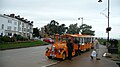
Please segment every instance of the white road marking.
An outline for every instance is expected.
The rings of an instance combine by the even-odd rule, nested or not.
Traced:
[[[56,64],[60,62],[61,61],[59,61],[55,62],[44,66],[41,67],[48,67]]]

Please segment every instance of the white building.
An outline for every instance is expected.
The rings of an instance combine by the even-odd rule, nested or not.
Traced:
[[[0,14],[0,35],[2,36],[6,35],[9,36],[13,36],[15,34],[20,35],[24,37],[26,37],[32,39],[33,27],[33,20],[32,22],[28,21],[26,20],[28,19],[20,18],[20,16],[15,16],[14,14],[6,15],[5,14],[3,15]]]

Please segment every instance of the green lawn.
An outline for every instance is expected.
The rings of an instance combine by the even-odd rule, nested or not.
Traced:
[[[15,43],[17,42],[12,43],[8,43],[0,44],[0,50],[12,49],[19,48],[31,47],[35,46],[39,46],[44,45],[49,43],[47,43],[39,40],[37,41],[36,41],[31,42],[33,41],[29,42]]]

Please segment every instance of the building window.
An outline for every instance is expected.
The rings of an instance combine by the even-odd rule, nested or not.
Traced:
[[[2,24],[2,29],[4,29],[4,24]]]
[[[13,27],[9,26],[8,25],[7,30],[11,30],[12,28]]]
[[[16,27],[14,27],[14,31],[16,31]]]
[[[18,21],[18,25],[21,25],[21,21]]]
[[[12,23],[12,19],[11,21],[9,18],[8,23]]]
[[[24,28],[22,28],[22,31],[24,31]]]
[[[30,29],[27,29],[27,32],[30,32]]]
[[[24,28],[24,31],[26,31],[26,28]]]
[[[21,27],[18,27],[18,31],[21,31]]]
[[[17,22],[14,22],[14,25],[17,25]]]
[[[22,23],[22,27],[24,27],[24,23]]]

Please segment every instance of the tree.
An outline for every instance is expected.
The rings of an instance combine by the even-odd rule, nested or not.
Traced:
[[[84,24],[80,26],[81,34],[91,35],[95,35],[94,32],[96,32],[91,30],[92,28],[93,27],[86,24]]]
[[[33,37],[39,37],[40,36],[39,32],[39,29],[37,28],[33,28]]]
[[[51,22],[45,26],[44,26],[46,34],[49,36],[49,35],[60,34],[60,35],[65,33],[68,28],[64,26],[67,26],[64,24],[59,25],[59,23],[57,21],[53,20],[51,20]]]
[[[58,28],[58,32],[60,35],[65,33],[68,28],[69,27],[65,27],[66,25],[65,24],[61,24]]]
[[[44,28],[45,33],[48,34],[49,34],[49,26],[47,25],[45,25]]]
[[[80,30],[80,29],[77,25],[79,24],[75,23],[77,24],[70,24],[68,29],[67,32],[67,33],[72,34],[79,34]]]
[[[48,23],[48,26],[50,30],[49,31],[51,35],[58,33],[58,27],[59,23],[57,21],[53,20],[52,19],[49,25]]]

